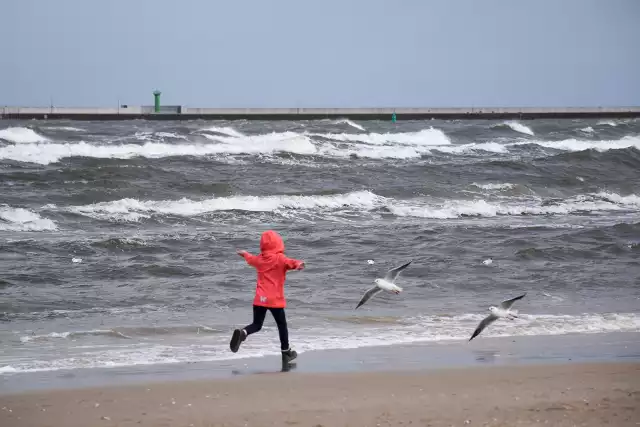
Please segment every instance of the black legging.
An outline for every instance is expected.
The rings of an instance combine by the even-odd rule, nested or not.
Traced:
[[[273,316],[277,325],[281,344],[281,348],[283,351],[289,349],[288,330],[284,308],[270,308],[254,305],[253,308],[253,323],[244,328],[248,336],[261,330],[264,322],[267,310],[269,310]]]

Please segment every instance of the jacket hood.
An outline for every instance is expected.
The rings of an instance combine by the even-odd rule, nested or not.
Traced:
[[[272,230],[268,230],[263,233],[261,237],[260,244],[260,249],[262,253],[283,253],[285,248],[284,243],[280,235],[276,232]]]

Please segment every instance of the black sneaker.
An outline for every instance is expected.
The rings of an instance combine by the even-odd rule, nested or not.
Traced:
[[[245,330],[235,329],[232,336],[230,343],[230,347],[231,351],[235,353],[239,350],[241,344],[245,339],[246,341],[246,333],[243,331]]]
[[[289,364],[290,363],[295,359],[297,358],[297,351],[293,350],[290,349],[286,351],[282,351],[282,361],[283,365]]]

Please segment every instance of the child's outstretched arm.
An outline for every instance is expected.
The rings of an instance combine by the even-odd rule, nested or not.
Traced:
[[[290,258],[284,256],[284,260],[286,269],[289,270],[303,270],[305,267],[305,262],[303,261]]]
[[[249,265],[254,266],[256,265],[256,261],[258,257],[253,255],[248,252],[244,250],[238,250],[237,253],[238,255],[243,257]]]

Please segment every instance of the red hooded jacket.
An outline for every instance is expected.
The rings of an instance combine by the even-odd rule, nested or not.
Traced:
[[[284,243],[279,234],[272,230],[268,230],[263,233],[261,237],[260,246],[261,253],[256,256],[247,252],[241,253],[248,264],[257,269],[257,280],[256,293],[253,304],[255,305],[273,308],[284,308],[286,304],[284,293],[284,285],[287,271],[299,268],[303,262],[298,260],[287,258],[284,254]]]

